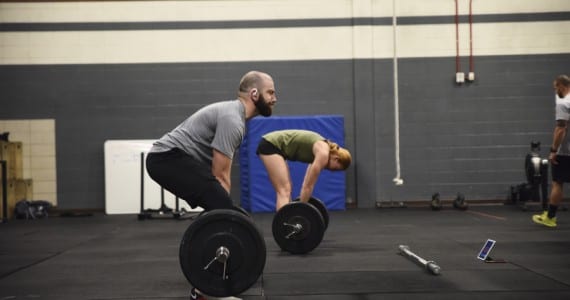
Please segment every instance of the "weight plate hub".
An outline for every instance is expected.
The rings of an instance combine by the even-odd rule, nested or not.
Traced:
[[[202,258],[202,265],[205,266],[211,262],[217,250],[222,246],[230,250],[231,258],[243,256],[243,246],[239,238],[235,233],[225,232],[220,232],[215,234],[206,240],[203,254],[214,254],[209,256],[205,255]],[[226,274],[232,273],[235,270],[241,266],[242,260],[229,259],[226,265]],[[224,271],[223,268],[224,267],[223,263],[212,263],[208,270],[216,274],[222,275]]]
[[[265,266],[266,254],[266,246],[262,235],[251,219],[240,212],[230,209],[211,210],[204,213],[191,223],[185,232],[182,239],[179,252],[180,263],[183,273],[192,286],[209,296],[222,297],[239,295],[253,285],[261,275]],[[227,254],[227,257],[217,259],[217,255],[221,253]]]

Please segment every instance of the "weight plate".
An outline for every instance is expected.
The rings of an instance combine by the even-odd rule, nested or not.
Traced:
[[[237,211],[250,218],[251,218],[251,216],[249,212],[242,207],[234,205],[233,205],[231,209]],[[199,217],[203,215],[206,211],[207,210],[204,210],[200,212],[197,217]]]
[[[329,223],[329,216],[328,211],[325,204],[320,200],[319,199],[314,197],[310,197],[308,203],[314,206],[318,209],[322,216],[325,224],[325,231],[328,227]],[[300,198],[297,198],[292,201],[300,201]]]
[[[242,207],[240,206],[236,206],[234,205],[232,209],[239,212],[248,217],[251,218],[251,216],[249,212]]]
[[[240,212],[230,209],[211,210],[204,213],[191,223],[185,232],[182,239],[179,252],[180,263],[183,273],[192,286],[209,296],[218,297],[236,296],[248,289],[258,280],[264,269],[266,258],[266,246],[262,235],[251,219]],[[226,262],[224,279],[224,264],[215,258],[217,252],[222,246],[230,252]]]
[[[295,254],[302,254],[310,252],[318,246],[322,240],[324,235],[325,227],[324,221],[322,216],[318,209],[313,206],[306,203],[298,202],[292,202],[282,207],[275,215],[272,224],[273,235],[277,244],[285,251]],[[297,232],[293,229],[298,225],[301,229]]]

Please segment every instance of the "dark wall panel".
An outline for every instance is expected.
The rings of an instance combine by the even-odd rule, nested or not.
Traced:
[[[348,61],[323,62],[285,62],[185,64],[66,65],[0,66],[0,89],[2,93],[0,119],[56,118],[56,144],[58,204],[61,208],[104,208],[104,162],[103,143],[110,139],[156,139],[173,128],[200,107],[215,101],[235,99],[240,78],[247,71],[253,69],[263,70],[273,75],[277,87],[278,104],[275,110],[276,115],[336,114],[345,116],[347,146],[351,148],[354,144],[354,122],[352,110],[352,63]],[[239,160],[235,158],[232,170],[232,197],[239,200]],[[354,176],[349,174],[348,178],[354,183]],[[353,183],[349,192],[354,193]]]
[[[405,181],[404,186],[396,187],[390,182],[395,173],[393,119],[389,112],[394,110],[394,95],[381,93],[387,88],[382,84],[377,85],[378,103],[377,113],[388,118],[377,122],[377,160],[376,165],[379,170],[379,200],[388,200],[394,197],[406,200],[428,200],[433,192],[440,192],[443,197],[452,198],[458,192],[464,193],[468,199],[505,199],[510,185],[525,181],[524,172],[524,158],[530,149],[530,141],[540,141],[542,145],[542,156],[546,158],[551,141],[554,122],[554,94],[551,81],[559,74],[567,73],[570,66],[570,55],[546,55],[538,56],[475,57],[475,82],[458,85],[454,83],[455,58],[399,59],[399,80],[400,152],[402,175]],[[378,69],[391,73],[382,63],[378,62]],[[467,59],[463,58],[462,65],[467,66]]]
[[[347,173],[347,197],[358,202],[359,207],[372,207],[379,201],[427,200],[436,191],[449,198],[462,191],[469,199],[496,199],[505,197],[509,186],[524,181],[523,160],[532,140],[542,141],[544,156],[551,141],[554,111],[552,81],[555,76],[570,69],[570,55],[541,55],[537,56],[480,57],[475,60],[476,81],[459,86],[454,83],[455,58],[423,58],[398,60],[399,80],[400,154],[403,186],[395,187],[392,180],[395,176],[393,60],[292,61],[282,62],[93,65],[52,65],[0,66],[0,119],[55,118],[56,124],[58,203],[61,208],[104,208],[104,163],[103,142],[110,139],[157,139],[203,105],[216,101],[235,98],[239,78],[250,69],[262,70],[274,75],[278,96],[277,115],[339,114],[345,116],[346,146],[352,150],[355,161]],[[239,166],[236,158],[232,173],[232,198],[239,199]]]

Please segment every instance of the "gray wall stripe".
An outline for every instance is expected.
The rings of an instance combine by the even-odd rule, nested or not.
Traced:
[[[303,27],[322,27],[380,25],[392,25],[392,17],[378,17],[376,18],[363,18],[309,19],[279,20],[220,21],[161,22],[103,22],[81,23],[74,22],[64,23],[0,23],[0,32],[52,31],[95,31],[118,30],[160,30],[215,29],[258,28],[280,28]],[[550,12],[548,13],[516,14],[490,14],[473,16],[473,23],[520,22],[566,21],[570,19],[570,12]],[[441,16],[399,17],[397,21],[399,25],[418,25],[449,24],[455,22],[455,17],[451,15]],[[467,15],[460,15],[459,23],[465,23],[469,22]]]
[[[550,12],[546,13],[533,13],[529,14],[525,13],[511,14],[496,14],[472,15],[473,23],[492,23],[515,22],[533,22],[556,21],[565,21],[570,20],[570,12]],[[399,17],[397,21],[399,25],[426,25],[455,23],[455,18],[452,14],[447,16],[434,16],[412,17]],[[459,23],[469,23],[469,15],[459,15]]]

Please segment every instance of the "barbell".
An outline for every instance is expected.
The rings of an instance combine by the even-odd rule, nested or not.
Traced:
[[[182,272],[191,285],[204,294],[216,297],[226,297],[240,294],[253,285],[259,278],[263,272],[266,259],[266,245],[260,230],[256,227],[249,213],[239,206],[231,209],[219,209],[202,212],[189,226],[183,235],[179,251],[179,256]],[[307,204],[297,200],[286,205],[279,210],[274,217],[272,227],[274,237],[278,245],[284,250],[294,254],[302,254],[310,252],[319,245],[322,240],[328,224],[328,212],[324,204],[316,198],[311,198]]]

